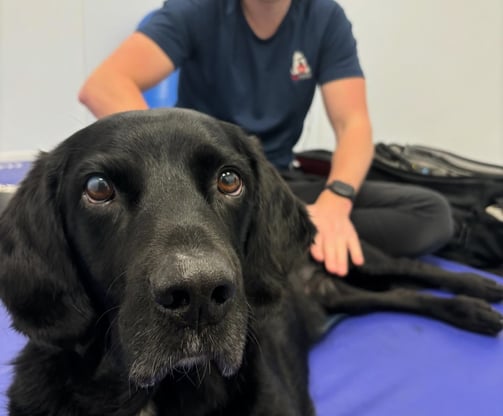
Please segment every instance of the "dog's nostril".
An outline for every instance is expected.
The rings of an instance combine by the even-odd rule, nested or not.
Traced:
[[[182,308],[190,304],[190,295],[187,290],[179,289],[173,289],[166,291],[163,295],[156,298],[156,302],[167,309],[173,310]]]
[[[224,284],[216,287],[213,291],[211,295],[211,300],[215,303],[219,305],[223,304],[228,301],[228,300],[234,296],[235,288],[233,285],[228,284]]]

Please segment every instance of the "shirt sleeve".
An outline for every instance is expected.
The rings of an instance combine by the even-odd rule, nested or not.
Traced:
[[[166,54],[172,61],[176,67],[179,67],[190,54],[192,49],[191,40],[189,31],[190,25],[190,17],[194,15],[193,5],[191,1],[185,0],[170,0],[164,2],[162,7],[154,12],[141,22],[137,30],[152,39]]]
[[[353,77],[363,77],[364,75],[359,60],[357,50],[357,43],[352,32],[352,26],[341,7],[336,2],[332,12],[322,40],[320,63],[318,82],[321,85],[327,82],[339,79]]]

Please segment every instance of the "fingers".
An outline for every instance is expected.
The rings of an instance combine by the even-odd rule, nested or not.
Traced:
[[[308,210],[311,218],[317,229],[317,233],[310,249],[311,254],[314,259],[319,262],[324,262],[326,270],[341,277],[347,275],[349,258],[354,265],[362,265],[364,261],[361,245],[356,231],[349,217],[349,213],[350,207],[346,207],[346,211],[338,212],[331,207],[327,208],[323,206],[313,205],[308,205]]]
[[[324,262],[325,258],[325,257],[323,249],[323,242],[320,234],[318,231],[315,236],[313,243],[310,248],[310,252],[312,257],[318,262]]]
[[[311,248],[311,255],[316,261],[325,263],[325,267],[327,271],[342,277],[348,274],[348,265],[350,257],[352,263],[359,266],[364,263],[364,259],[362,249],[356,232],[351,223],[351,225],[345,233],[340,233],[336,236],[320,232],[318,232]]]
[[[355,237],[349,240],[348,245],[348,250],[350,254],[352,263],[357,266],[361,266],[364,262],[364,258],[362,248],[359,239],[355,231]]]

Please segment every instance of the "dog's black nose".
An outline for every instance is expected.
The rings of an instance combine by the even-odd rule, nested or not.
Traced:
[[[155,302],[162,307],[164,311],[170,315],[182,325],[186,325],[192,327],[198,327],[217,324],[223,319],[229,308],[236,291],[235,285],[227,279],[204,279],[191,278],[183,282],[179,282],[163,287],[156,286],[153,291]]]

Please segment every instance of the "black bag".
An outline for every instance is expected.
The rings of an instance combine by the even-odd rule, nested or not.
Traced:
[[[446,151],[430,147],[413,145],[408,146],[378,143],[376,147],[375,156],[367,178],[371,180],[382,180],[415,184],[432,189],[444,195],[451,204],[456,228],[454,238],[437,254],[443,257],[481,268],[494,268],[503,265],[503,167],[467,159]]]

